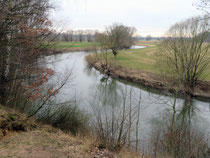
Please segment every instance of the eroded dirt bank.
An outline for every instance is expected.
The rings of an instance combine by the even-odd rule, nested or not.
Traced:
[[[114,78],[127,80],[138,84],[142,84],[149,87],[160,90],[165,93],[168,93],[173,91],[178,88],[177,87],[177,86],[173,80],[174,79],[164,79],[163,77],[153,73],[144,71],[127,68],[117,65],[113,64],[113,63],[108,65],[108,71],[105,67],[104,62],[99,60],[93,55],[90,55],[86,57],[86,59],[89,65],[92,66],[102,73],[107,74]],[[210,99],[210,81],[199,81],[192,95],[195,97],[200,97],[203,99]],[[179,93],[184,93],[181,91],[179,91]]]

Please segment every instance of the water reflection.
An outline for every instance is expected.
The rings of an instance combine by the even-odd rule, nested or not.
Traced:
[[[100,79],[100,83],[96,87],[95,91],[94,96],[89,96],[89,103],[92,108],[92,112],[95,117],[92,121],[94,129],[95,129],[96,133],[103,144],[103,145],[112,150],[116,150],[120,149],[124,144],[129,146],[134,145],[138,148],[139,134],[139,127],[140,105],[140,97],[137,101],[132,87],[123,86],[117,83],[118,82],[114,79],[105,76]]]
[[[179,158],[188,157],[204,158],[210,156],[208,152],[209,148],[208,147],[208,143],[209,136],[207,131],[203,130],[202,123],[199,121],[201,116],[197,116],[197,112],[201,111],[196,106],[192,98],[186,97],[181,105],[176,105],[176,98],[174,98],[174,102],[171,106],[171,108],[167,108],[167,112],[161,113],[160,119],[155,121],[151,126],[152,129],[150,141],[150,146],[152,146],[152,152],[154,157],[163,156],[170,156]]]
[[[85,59],[87,53],[83,52],[78,52],[76,53],[71,53],[59,54],[54,57],[49,57],[47,60],[53,61],[48,66],[55,70],[57,75],[65,74],[65,67],[69,68],[74,67],[73,72],[73,79],[69,81],[71,84],[66,85],[60,92],[56,99],[58,102],[67,101],[76,96],[80,101],[78,106],[82,109],[84,109],[93,115],[93,111],[92,106],[99,107],[95,109],[95,113],[108,116],[106,122],[111,127],[118,127],[114,133],[109,130],[107,134],[112,133],[112,136],[119,136],[120,126],[122,121],[122,116],[126,114],[126,125],[123,129],[127,126],[132,129],[130,133],[123,131],[120,137],[123,138],[126,134],[132,136],[131,140],[136,140],[136,132],[137,128],[136,123],[139,115],[138,134],[138,148],[143,152],[149,151],[152,145],[152,151],[154,155],[158,153],[166,154],[171,153],[183,153],[180,148],[188,147],[189,151],[193,151],[194,146],[197,152],[202,153],[194,145],[199,145],[194,141],[200,141],[204,139],[210,131],[210,108],[209,103],[203,102],[193,99],[184,99],[176,98],[173,96],[168,96],[160,95],[135,86],[120,82],[119,81],[103,75],[93,68],[87,66]],[[132,120],[133,124],[132,128],[128,126],[130,120],[129,115],[130,109],[132,113]],[[109,119],[114,120],[114,124],[110,124]],[[139,97],[141,102],[139,103]],[[188,145],[189,141],[191,145]],[[102,121],[102,119],[97,118]]]

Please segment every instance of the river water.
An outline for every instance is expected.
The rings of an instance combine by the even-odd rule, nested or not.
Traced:
[[[148,143],[150,142],[150,139],[157,128],[163,128],[161,123],[168,114],[173,113],[174,97],[173,95],[169,96],[166,96],[153,90],[146,88],[142,86],[135,85],[128,82],[120,81],[106,76],[102,74],[93,68],[89,67],[84,57],[88,55],[92,52],[82,52],[75,52],[52,55],[47,57],[48,67],[52,68],[55,72],[55,76],[57,79],[61,79],[70,72],[72,72],[70,77],[67,83],[60,91],[56,98],[56,102],[63,102],[71,100],[73,98],[77,98],[77,103],[79,107],[89,113],[93,113],[93,106],[100,106],[103,104],[111,104],[117,108],[113,108],[116,110],[120,110],[120,106],[123,101],[123,95],[128,97],[127,102],[128,102],[136,105],[140,101],[140,110],[139,117],[140,115],[139,130],[139,143],[141,148],[146,148]],[[200,131],[207,136],[210,131],[210,103],[197,100],[193,99],[190,106],[185,106],[185,100],[182,98],[178,98],[176,101],[176,115],[181,115],[187,118],[194,130]],[[144,48],[141,46],[139,47],[132,47],[135,49]]]

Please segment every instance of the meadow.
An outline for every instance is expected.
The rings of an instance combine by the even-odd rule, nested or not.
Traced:
[[[135,45],[147,46],[146,48],[134,49],[124,50],[120,51],[118,55],[116,60],[115,60],[113,55],[109,55],[109,58],[116,64],[120,65],[124,67],[131,68],[136,70],[140,70],[152,72],[158,74],[160,73],[160,68],[156,66],[157,62],[157,53],[159,50],[160,42],[158,41],[154,41],[146,42],[148,41],[144,41],[140,42],[136,42],[138,43]]]
[[[84,48],[91,47],[96,43],[92,42],[57,42],[55,46],[57,48],[62,48],[60,49],[67,48]]]
[[[151,72],[158,75],[163,75],[163,67],[161,66],[165,66],[161,63],[159,56],[161,41],[139,41],[135,43],[137,44],[136,45],[142,46],[146,46],[146,48],[134,49],[123,50],[119,51],[119,52],[116,59],[114,57],[111,52],[108,55],[108,59],[113,63],[120,66],[136,70],[142,70],[147,72]],[[210,64],[209,67],[206,71],[202,76],[203,79],[204,77],[204,80],[209,81],[210,79]],[[167,76],[171,75],[175,75],[170,72],[170,70],[164,70]]]

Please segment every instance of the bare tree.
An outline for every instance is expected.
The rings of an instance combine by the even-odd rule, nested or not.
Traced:
[[[114,24],[111,26],[107,27],[106,31],[102,34],[104,34],[104,39],[102,38],[96,38],[96,41],[107,45],[105,46],[112,50],[112,52],[116,59],[119,50],[121,49],[125,49],[129,48],[134,44],[134,40],[133,35],[135,34],[136,30],[136,29],[132,27],[128,27],[121,24]],[[102,42],[101,41],[97,41],[97,39],[103,40],[107,40]],[[106,39],[105,37],[106,35]]]
[[[127,27],[120,24],[113,24],[113,25],[107,28],[106,33],[108,37],[108,46],[112,51],[112,52],[116,59],[119,50],[124,48],[128,48],[132,46],[131,38],[135,32],[133,28]]]
[[[94,96],[94,100],[88,100],[92,108],[93,112],[95,118],[92,121],[94,129],[102,146],[106,147],[111,150],[116,150],[116,151],[120,150],[123,146],[136,145],[136,148],[138,148],[139,138],[139,131],[140,111],[141,107],[140,102],[141,102],[141,98],[134,99],[135,94],[132,88],[127,88],[127,87],[120,89],[120,93],[116,90],[119,90],[114,80],[110,84],[108,79],[104,79],[104,83],[103,83],[97,88],[98,90]]]
[[[200,2],[196,4],[196,5],[198,9],[204,11],[208,16],[210,9],[209,11],[210,7],[210,0],[200,0]],[[208,17],[209,19],[209,16]]]
[[[146,41],[152,40],[152,39],[151,35],[147,35],[145,39],[146,39]]]
[[[62,37],[64,41],[68,42],[72,42],[73,41],[74,31],[72,30],[70,30],[62,34]]]
[[[84,31],[82,30],[78,30],[77,33],[78,38],[79,42],[85,41],[84,40]]]
[[[202,17],[195,17],[186,20],[182,22],[174,24],[168,31],[167,34],[168,37],[162,42],[161,53],[167,68],[165,69],[170,69],[171,72],[174,73],[177,80],[182,86],[183,91],[193,93],[194,88],[200,78],[201,81],[203,75],[209,64],[209,49],[210,43],[204,43],[209,33],[209,20]]]
[[[95,33],[95,38],[98,43],[97,44],[95,49],[97,60],[98,58],[101,63],[103,69],[109,76],[109,69],[110,61],[108,59],[109,48],[107,43],[108,41],[106,34],[102,33]],[[99,50],[100,54],[100,56],[97,56]]]
[[[86,38],[88,42],[92,42],[93,41],[94,31],[90,30],[86,30],[85,32]]]

